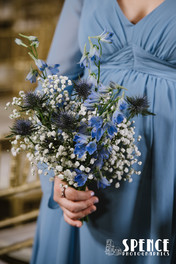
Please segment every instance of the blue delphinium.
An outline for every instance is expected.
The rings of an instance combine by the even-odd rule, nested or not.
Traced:
[[[77,184],[78,188],[79,187],[85,186],[84,185],[86,182],[88,178],[88,175],[87,175],[80,170],[79,169],[75,169],[75,170],[77,174],[74,179],[74,180]]]
[[[98,49],[97,45],[95,45],[91,44],[90,47],[89,56],[91,60],[96,62],[96,63],[101,60],[101,57],[99,47]]]
[[[35,83],[36,81],[36,79],[38,75],[38,71],[31,69],[27,76],[26,75],[26,80],[28,80],[32,83]]]
[[[101,40],[102,42],[111,43],[112,43],[112,38],[114,34],[115,33],[110,32],[105,29],[102,34],[100,34],[97,38]]]
[[[97,141],[99,141],[103,135],[105,131],[102,127],[103,121],[102,117],[92,117],[89,121],[89,125],[94,128],[92,129],[91,134],[92,138],[96,138]]]
[[[113,137],[114,133],[117,133],[117,128],[112,121],[108,121],[104,126],[104,129],[107,129],[108,134],[110,138]]]
[[[86,151],[91,155],[96,151],[97,147],[97,146],[96,142],[92,141],[89,142],[89,140],[90,136],[85,135],[81,134],[77,134],[74,138],[73,141],[76,142],[74,152],[74,154],[78,155],[78,158],[81,158],[86,152]]]
[[[121,112],[118,110],[117,110],[113,113],[112,118],[113,123],[117,123],[118,124],[122,123],[125,117],[122,112]]]
[[[84,50],[84,51],[79,63],[81,68],[90,68],[90,59],[88,55],[88,52],[86,50],[86,45],[85,43]]]
[[[86,147],[86,151],[91,155],[97,150],[97,144],[93,141],[94,142],[89,142]]]
[[[60,64],[56,64],[52,65],[48,65],[46,69],[46,70],[49,76],[50,74],[53,75],[57,75],[59,72],[59,68]]]
[[[128,105],[126,101],[122,98],[118,101],[118,107],[120,111],[123,111],[127,109]]]
[[[101,179],[98,179],[97,182],[97,187],[99,188],[103,188],[103,189],[107,187],[108,186],[110,186],[110,184],[108,180],[104,177],[101,177]]]
[[[47,63],[44,61],[39,59],[35,59],[35,63],[37,67],[38,67],[40,71],[44,71],[46,67],[47,68],[48,67]]]

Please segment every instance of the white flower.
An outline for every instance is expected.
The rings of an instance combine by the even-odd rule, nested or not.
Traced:
[[[11,152],[14,157],[15,156],[17,155],[16,150],[13,146],[11,149]]]
[[[139,141],[140,141],[142,137],[139,135],[137,139]]]
[[[73,153],[72,153],[70,157],[72,158],[70,159],[74,159],[76,155]]]
[[[124,170],[125,173],[128,173],[129,171],[128,167],[127,169],[126,167]]]
[[[65,177],[71,177],[72,176],[72,172],[68,169],[65,171],[64,172]]]
[[[115,185],[115,188],[119,188],[120,187],[120,183],[118,181]]]
[[[88,167],[86,167],[85,170],[88,174],[89,173],[91,169]]]
[[[41,173],[42,175],[42,170],[40,168],[38,171],[39,176]]]
[[[84,169],[86,168],[82,165],[78,168],[82,171],[86,170]]]
[[[44,141],[45,139],[45,135],[41,135],[40,138],[41,141]]]
[[[26,145],[25,144],[21,144],[20,146],[24,151],[26,149]]]
[[[95,160],[96,159],[92,158],[91,157],[90,164],[94,164]]]
[[[93,174],[89,174],[88,179],[91,179],[89,180],[93,179]]]
[[[56,136],[56,132],[54,131],[52,131],[51,134],[54,138]]]
[[[80,165],[80,164],[77,160],[74,165],[76,168]]]
[[[46,148],[43,152],[44,156],[45,155],[50,152],[49,151],[48,148],[47,150]]]
[[[56,170],[62,172],[63,171],[63,167],[59,165],[60,166],[56,166]]]

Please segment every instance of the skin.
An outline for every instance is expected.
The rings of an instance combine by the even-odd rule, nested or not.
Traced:
[[[139,21],[150,13],[161,4],[165,0],[117,0],[117,3],[118,1],[120,7],[124,14],[131,23],[135,24],[139,22]]]
[[[65,190],[65,198],[61,197],[60,183],[66,184],[58,178],[56,176],[54,184],[54,199],[59,205],[63,211],[63,215],[66,222],[72,226],[82,227],[82,223],[79,219],[96,211],[96,205],[99,201],[98,197],[96,197],[92,191],[87,189],[86,191],[78,191],[70,187]],[[140,20],[151,12],[165,0],[118,0],[119,5],[122,11],[127,18],[130,22],[135,24],[140,21]]]
[[[60,206],[63,211],[64,218],[67,223],[73,226],[82,227],[82,222],[78,219],[80,219],[96,211],[96,207],[95,204],[99,202],[99,198],[95,196],[93,191],[86,189],[86,191],[78,191],[73,188],[69,187],[65,190],[65,198],[61,196],[61,192],[60,183],[65,184],[67,184],[64,182],[57,177],[55,178],[54,187],[54,194],[53,198]]]

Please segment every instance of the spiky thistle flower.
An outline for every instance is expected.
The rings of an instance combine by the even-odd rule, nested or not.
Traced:
[[[35,127],[31,124],[33,123],[29,120],[20,119],[16,120],[12,128],[11,129],[12,134],[15,135],[28,136],[32,134],[33,131],[34,133]]]
[[[86,100],[88,96],[89,96],[91,92],[92,84],[86,81],[87,80],[80,80],[82,79],[79,80],[75,82],[72,83],[74,83],[74,87],[76,94],[80,97],[84,99],[82,100]]]
[[[42,96],[38,95],[34,92],[31,92],[31,91],[27,93],[26,94],[24,98],[24,103],[23,107],[25,110],[29,110],[29,109],[33,110],[39,107],[41,107],[45,100],[46,99]]]
[[[53,124],[57,127],[62,130],[66,130],[71,131],[75,130],[77,126],[77,123],[75,117],[70,113],[63,111],[62,111],[58,113],[53,113],[52,116],[51,120]]]
[[[148,99],[146,95],[143,96],[141,97],[142,96],[128,97],[127,95],[126,100],[128,104],[129,105],[127,109],[129,112],[130,117],[128,118],[133,118],[133,117],[138,115],[140,114],[144,116],[151,115],[156,115],[148,110],[149,106],[149,104]]]

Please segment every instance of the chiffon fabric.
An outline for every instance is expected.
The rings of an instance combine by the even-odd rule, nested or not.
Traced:
[[[61,63],[61,75],[66,74],[69,78],[76,79],[82,75],[85,79],[88,75],[87,71],[83,72],[78,63],[82,55],[85,42],[89,45],[87,37],[101,34],[105,28],[114,33],[112,44],[103,43],[103,54],[101,68],[101,81],[105,84],[114,81],[128,89],[126,94],[131,96],[140,95],[147,95],[150,103],[150,109],[156,116],[139,117],[135,118],[136,136],[141,135],[142,139],[138,145],[142,154],[140,159],[143,163],[138,168],[142,172],[140,176],[133,175],[133,183],[122,182],[120,189],[110,187],[100,191],[93,185],[91,187],[99,198],[99,203],[97,207],[97,211],[89,216],[89,222],[84,224],[80,229],[70,226],[64,221],[62,211],[53,199],[53,185],[49,181],[49,176],[41,175],[43,194],[38,221],[32,259],[31,264],[129,264],[176,264],[176,140],[176,13],[176,0],[166,0],[136,24],[131,23],[125,16],[116,0],[66,0],[56,30],[48,58],[48,63]],[[169,239],[169,246],[170,252],[169,256],[118,256],[105,254],[106,240],[111,238],[115,245],[123,249],[122,239]]]

